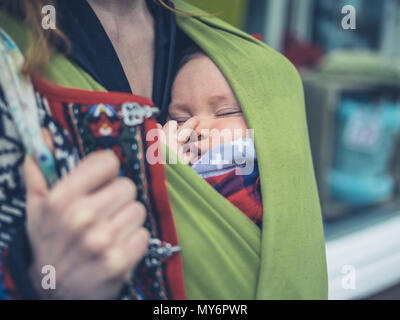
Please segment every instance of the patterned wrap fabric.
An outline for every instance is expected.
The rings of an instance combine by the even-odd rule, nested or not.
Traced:
[[[193,164],[192,168],[212,186],[227,199],[245,214],[247,217],[261,228],[262,224],[263,211],[261,195],[259,171],[258,169],[256,152],[252,138],[241,138],[215,147],[206,152],[197,162]]]

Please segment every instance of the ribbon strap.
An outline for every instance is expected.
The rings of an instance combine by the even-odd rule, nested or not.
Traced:
[[[29,76],[23,75],[21,71],[24,60],[22,53],[13,41],[4,30],[0,28],[0,84],[11,113],[18,132],[26,150],[26,154],[35,158],[49,186],[54,184],[58,178],[53,157],[45,142],[41,133],[37,102],[32,84]]]

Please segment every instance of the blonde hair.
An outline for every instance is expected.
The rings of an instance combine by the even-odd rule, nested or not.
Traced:
[[[41,25],[42,17],[42,8],[46,5],[55,5],[54,0],[3,0],[1,3],[0,8],[11,15],[23,20],[27,27],[29,42],[29,46],[25,54],[25,63],[23,67],[23,72],[28,73],[34,72],[39,73],[44,72],[50,59],[53,45],[55,45],[56,41],[62,40],[65,42],[67,50],[68,50],[70,46],[68,40],[61,30],[55,29],[44,30]]]

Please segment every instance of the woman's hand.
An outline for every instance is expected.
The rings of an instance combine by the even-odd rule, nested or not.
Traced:
[[[144,206],[136,200],[136,187],[128,178],[117,178],[119,171],[119,161],[110,151],[95,152],[86,158],[66,177],[49,190],[37,164],[30,158],[26,159],[24,167],[27,190],[27,229],[34,259],[30,272],[35,288],[43,299],[112,299],[116,298],[122,286],[145,253],[149,240],[148,231],[142,227],[146,214]],[[44,265],[54,266],[56,273],[56,290],[43,289],[41,284],[43,275],[41,271]]]
[[[198,158],[198,149],[196,148],[197,136],[195,129],[198,126],[199,122],[198,118],[192,117],[180,126],[178,125],[177,121],[173,120],[168,121],[163,127],[158,123],[158,128],[163,131],[161,134],[162,140],[169,148],[173,150],[184,163],[189,164],[194,163],[192,162]]]

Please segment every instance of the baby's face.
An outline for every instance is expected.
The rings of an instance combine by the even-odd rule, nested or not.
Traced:
[[[174,82],[172,92],[172,99],[168,115],[168,120],[176,120],[180,126],[191,118],[196,117],[198,121],[195,131],[202,143],[202,153],[215,146],[246,136],[246,130],[248,127],[239,104],[230,86],[221,72],[211,59],[203,54],[198,54],[181,68]],[[215,138],[216,133],[224,130],[223,139]],[[231,139],[227,133],[230,132]]]

